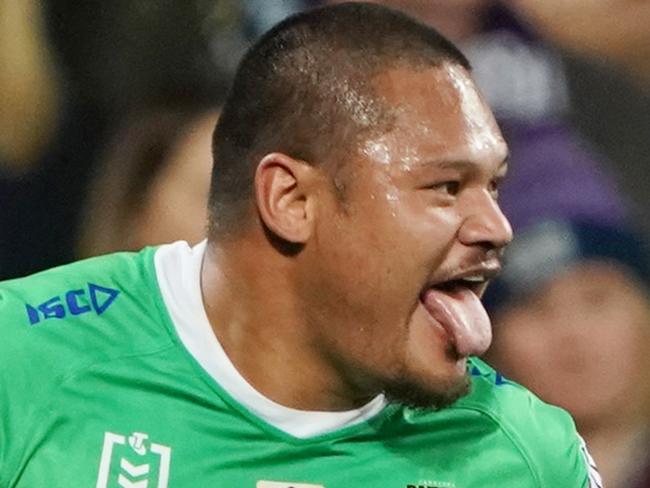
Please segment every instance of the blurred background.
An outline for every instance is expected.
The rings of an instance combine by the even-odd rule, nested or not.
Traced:
[[[525,384],[545,399],[571,410],[590,445],[609,487],[650,487],[650,354],[647,255],[650,218],[650,2],[642,0],[374,0],[401,9],[436,28],[456,42],[471,60],[477,81],[497,115],[512,150],[510,180],[503,189],[503,206],[518,234],[507,260],[506,271],[486,299],[494,320],[496,342],[488,358],[512,378]],[[84,0],[0,0],[0,279],[18,277],[82,257],[181,239],[197,242],[203,237],[210,159],[210,136],[241,53],[263,32],[286,15],[337,0]]]

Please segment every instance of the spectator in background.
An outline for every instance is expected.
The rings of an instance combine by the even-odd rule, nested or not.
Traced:
[[[161,2],[146,0],[116,2],[49,0],[41,2],[0,0],[0,184],[0,279],[19,277],[75,259],[83,202],[91,174],[111,135],[133,113],[186,100],[196,101],[198,92],[216,94],[208,103],[218,103],[223,96],[228,80],[218,60],[210,56],[206,32],[211,13],[222,1],[192,0],[185,2]]]
[[[638,81],[643,89],[650,90],[650,3],[646,1],[612,0],[571,1],[561,0],[507,0],[504,1],[546,38],[566,49],[588,57],[599,63],[605,60],[623,68]]]
[[[43,15],[39,3],[32,0],[17,2],[9,0],[0,0],[0,84],[0,174],[7,172],[22,174],[43,155],[55,134],[55,129],[58,122],[61,99],[61,90],[59,74],[45,30]]]
[[[211,150],[211,138],[217,117],[217,109],[201,105],[194,107],[153,109],[136,114],[115,134],[91,184],[81,227],[79,255],[84,257],[124,250],[137,250],[147,245],[159,244],[182,239],[194,244],[204,238],[207,198],[212,163]]]
[[[650,296],[648,288],[650,281],[646,251],[630,224],[621,198],[593,153],[578,145],[567,133],[556,128],[537,128],[516,134],[511,145],[511,173],[501,190],[500,204],[513,225],[516,237],[507,251],[504,272],[491,286],[484,298],[492,316],[494,339],[487,358],[507,376],[525,385],[545,400],[570,411],[587,442],[608,488],[650,488]]]
[[[102,125],[78,98],[68,82],[68,74],[51,42],[43,3],[30,0],[20,2],[0,0],[0,279],[20,276],[72,259],[72,242],[75,231],[74,215],[81,199],[80,194],[96,152]]]

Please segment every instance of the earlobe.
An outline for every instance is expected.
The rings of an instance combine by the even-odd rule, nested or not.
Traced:
[[[297,244],[304,244],[311,237],[313,220],[312,197],[312,181],[314,168],[303,161],[297,160],[281,153],[272,153],[265,156],[258,165],[255,176],[255,191],[256,203],[260,217],[268,229],[278,237],[286,241]]]

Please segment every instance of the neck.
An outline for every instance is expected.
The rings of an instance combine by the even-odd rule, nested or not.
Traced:
[[[609,488],[622,488],[638,476],[641,475],[640,470],[644,469],[647,455],[648,429],[639,429],[639,425],[624,424],[607,422],[605,425],[590,429],[583,432],[586,441],[590,452],[595,460],[604,483]]]
[[[207,315],[214,332],[230,360],[242,376],[261,394],[281,405],[302,410],[339,411],[357,408],[371,400],[372,395],[364,394],[346,382],[334,364],[318,346],[317,336],[299,299],[293,290],[297,287],[291,278],[295,257],[278,256],[275,251],[245,239],[239,239],[235,242],[209,243],[201,270],[201,288]]]

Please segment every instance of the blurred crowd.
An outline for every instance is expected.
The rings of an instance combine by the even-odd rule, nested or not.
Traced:
[[[650,2],[635,0],[373,0],[398,8],[439,29],[461,47],[473,65],[474,75],[497,116],[511,148],[511,177],[502,190],[501,203],[516,232],[503,275],[485,297],[493,318],[495,341],[488,358],[508,377],[527,386],[545,400],[569,409],[587,440],[608,487],[650,488],[650,271],[646,243],[650,235],[650,136]],[[183,239],[193,243],[203,239],[211,159],[210,136],[241,53],[265,30],[289,14],[338,0],[116,0],[112,2],[57,0],[0,0],[0,280],[17,277],[83,257]]]

